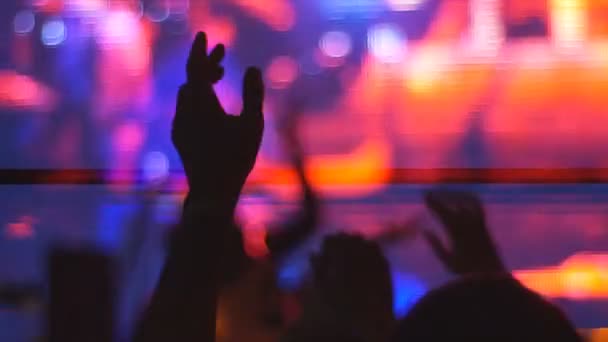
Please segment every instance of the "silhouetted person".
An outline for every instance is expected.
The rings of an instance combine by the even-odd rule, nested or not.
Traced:
[[[243,110],[240,116],[230,116],[225,113],[212,86],[223,77],[224,71],[220,64],[225,54],[224,45],[218,45],[208,55],[206,34],[200,32],[196,37],[187,63],[187,83],[180,88],[173,126],[172,139],[183,163],[190,190],[184,205],[180,227],[174,239],[162,274],[150,304],[135,334],[134,341],[214,341],[216,328],[216,314],[217,292],[224,263],[236,257],[231,239],[235,208],[243,186],[255,163],[263,134],[264,122],[262,111],[264,96],[264,89],[261,71],[250,67],[245,74],[243,90]]]
[[[537,294],[523,286],[508,274],[480,274],[466,277],[441,287],[428,293],[399,324],[394,341],[402,342],[431,341],[543,341],[582,341],[572,325],[560,310]]]
[[[451,243],[451,248],[447,248],[434,233],[427,232],[426,237],[438,257],[448,269],[463,278],[432,291],[419,301],[407,316],[399,324],[393,341],[438,341],[442,340],[469,341],[581,341],[575,329],[559,309],[532,291],[524,287],[506,271],[486,226],[484,210],[479,199],[474,194],[459,192],[433,191],[426,196],[426,204],[441,220]]]
[[[312,271],[311,288],[305,301],[302,316],[281,340],[287,342],[310,341],[383,341],[389,337],[394,324],[392,286],[389,265],[378,244],[355,235],[339,234],[325,238],[320,253],[311,258]]]

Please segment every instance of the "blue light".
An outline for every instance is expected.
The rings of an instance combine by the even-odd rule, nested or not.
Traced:
[[[169,161],[166,155],[159,151],[154,151],[145,155],[143,163],[143,172],[145,180],[153,182],[162,180],[166,178],[169,172]]]
[[[291,260],[286,264],[281,266],[278,273],[277,281],[280,288],[286,290],[294,290],[298,288],[302,283],[305,277],[309,270],[309,266],[307,258],[303,258],[299,260]]]
[[[365,18],[376,17],[386,6],[383,0],[323,0],[321,3],[321,7],[323,14],[332,19],[338,19],[348,17],[353,18]]]
[[[14,32],[17,34],[27,34],[32,32],[35,26],[35,17],[33,12],[28,10],[24,10],[17,13],[14,19],[13,26],[14,24]]]
[[[42,43],[47,46],[55,46],[59,45],[65,41],[67,37],[67,31],[66,26],[63,20],[59,19],[56,19],[45,22],[42,27],[41,36]]]
[[[393,309],[396,317],[400,318],[406,315],[409,310],[415,305],[417,301],[423,297],[427,291],[426,286],[417,278],[411,275],[404,274],[399,272],[393,271],[392,274],[394,296],[393,299]]]
[[[398,26],[391,24],[378,24],[369,29],[368,36],[368,47],[372,55],[381,61],[387,63],[397,63],[402,61],[405,55],[407,41],[404,35]]]

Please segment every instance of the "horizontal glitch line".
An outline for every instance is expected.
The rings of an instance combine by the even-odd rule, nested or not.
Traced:
[[[426,168],[397,168],[390,171],[391,176],[387,183],[394,184],[433,184],[442,183],[446,184],[467,183],[496,184],[597,184],[608,183],[608,168]],[[0,169],[0,185],[88,185],[143,184],[147,183],[141,172],[134,171],[99,170],[87,169]],[[274,180],[271,176],[263,177],[252,183],[260,185],[277,185],[284,184],[279,180]],[[277,173],[275,169],[257,171],[260,175]],[[171,177],[183,178],[183,173],[176,171],[171,173]]]

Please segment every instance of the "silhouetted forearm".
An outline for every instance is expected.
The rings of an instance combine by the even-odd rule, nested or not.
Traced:
[[[294,248],[310,235],[310,234],[318,224],[319,218],[319,200],[315,192],[309,182],[304,171],[304,168],[300,160],[296,160],[296,170],[302,189],[301,209],[295,216],[285,223],[274,233],[268,236],[267,241],[267,245],[273,259],[279,258]]]
[[[191,210],[185,214],[180,227],[174,239],[164,268],[156,290],[137,330],[134,338],[135,342],[175,341],[180,342],[210,342],[215,340],[215,322],[218,280],[220,247],[222,239],[222,233],[232,220],[231,215],[205,214]]]

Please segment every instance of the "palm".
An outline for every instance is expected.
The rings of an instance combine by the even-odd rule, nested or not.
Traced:
[[[254,165],[262,138],[264,123],[262,111],[264,89],[260,71],[252,67],[246,72],[243,88],[243,100],[244,106],[240,116],[227,115],[219,101],[212,85],[223,78],[223,69],[220,64],[225,54],[223,45],[216,46],[211,53],[207,55],[207,40],[204,33],[199,33],[194,42],[188,62],[187,73],[188,79],[186,84],[181,87],[178,97],[176,113],[173,125],[172,139],[183,163],[190,189],[190,196],[212,198],[226,204],[235,205],[243,185]]]

